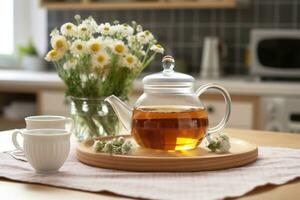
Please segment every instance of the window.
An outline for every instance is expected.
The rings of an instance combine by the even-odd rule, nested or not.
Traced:
[[[14,33],[13,24],[14,26],[13,17],[13,0],[0,0],[0,22],[1,26],[0,31],[0,55],[9,55],[13,53],[14,49]]]

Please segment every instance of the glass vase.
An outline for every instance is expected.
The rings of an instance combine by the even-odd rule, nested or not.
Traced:
[[[104,101],[105,98],[92,99],[90,98],[83,98],[71,97],[71,116],[74,123],[72,128],[72,132],[77,138],[80,141],[97,137],[101,136],[116,135],[118,134],[120,128],[120,124],[118,119],[115,113],[110,105]]]

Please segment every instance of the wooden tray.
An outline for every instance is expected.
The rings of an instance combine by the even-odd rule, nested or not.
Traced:
[[[196,149],[187,151],[176,151],[174,152],[155,150],[138,147],[129,155],[112,155],[104,153],[95,153],[92,148],[93,141],[85,141],[79,144],[76,152],[78,160],[86,164],[97,167],[122,170],[132,171],[155,172],[187,172],[211,170],[225,169],[244,165],[253,162],[257,159],[258,153],[257,147],[255,145],[239,139],[231,138],[231,148],[229,153],[221,154],[214,153],[205,148],[200,146]],[[123,136],[127,140],[131,140],[135,143],[131,136]],[[110,139],[113,137],[105,137],[105,139]]]

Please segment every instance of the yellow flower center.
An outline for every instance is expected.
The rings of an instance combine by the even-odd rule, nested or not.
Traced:
[[[109,27],[104,27],[104,31],[109,31],[110,30]]]
[[[50,53],[50,57],[53,58],[57,56],[58,54],[56,50],[51,50]]]
[[[115,46],[115,51],[119,53],[123,53],[125,49],[125,47],[121,44],[119,44]]]
[[[82,27],[81,30],[82,32],[86,32],[87,30],[87,28],[86,27]]]
[[[69,23],[66,27],[67,30],[71,30],[72,28],[72,27]]]
[[[127,57],[127,62],[130,64],[132,64],[134,61],[133,57]]]
[[[64,44],[62,40],[57,40],[56,45],[57,49],[60,49],[64,47]]]
[[[162,48],[162,46],[160,44],[156,44],[157,49],[158,48]]]
[[[82,50],[83,48],[84,47],[80,44],[78,44],[77,47],[78,50]]]
[[[97,60],[100,64],[101,63],[105,61],[105,57],[103,55],[99,55],[97,58]]]
[[[101,46],[99,44],[95,43],[91,45],[90,48],[93,52],[98,52],[100,50]]]

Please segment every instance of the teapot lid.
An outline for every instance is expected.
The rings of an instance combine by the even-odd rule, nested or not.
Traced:
[[[151,92],[161,92],[172,93],[191,92],[193,89],[194,82],[195,80],[192,76],[174,71],[175,63],[175,59],[171,56],[168,55],[163,57],[162,61],[163,71],[155,74],[149,75],[143,78],[144,89],[148,91],[151,90]]]

